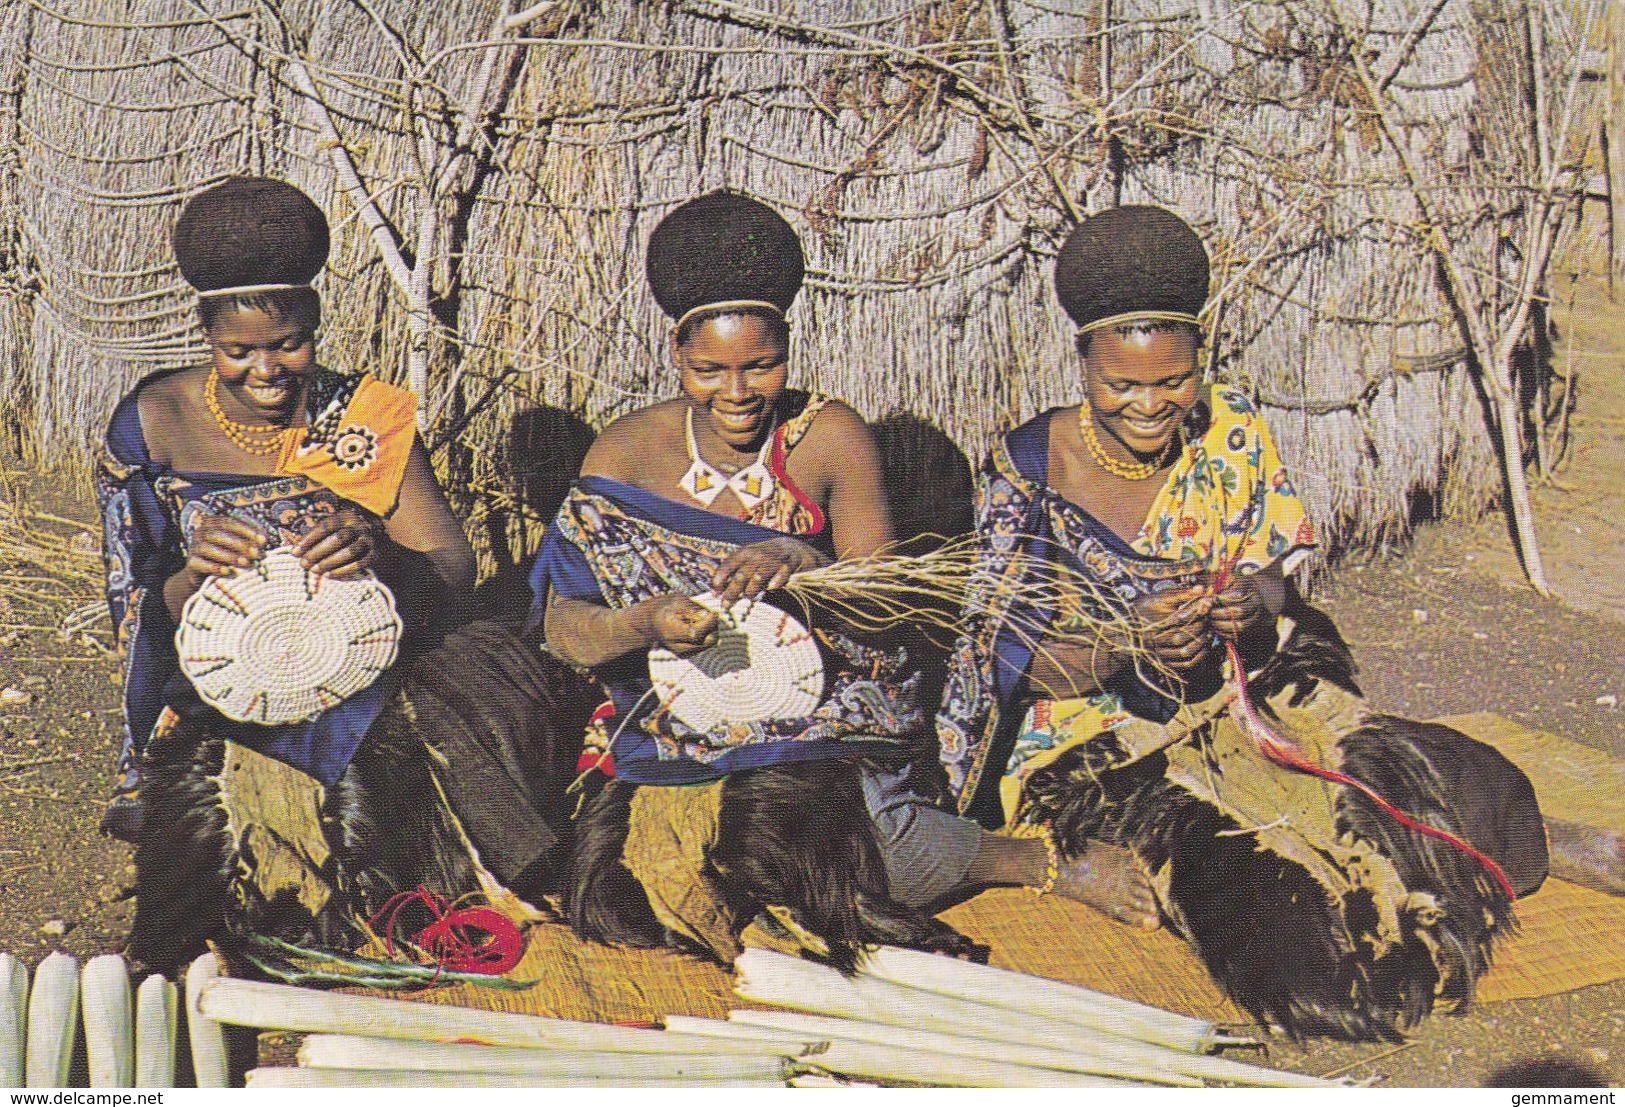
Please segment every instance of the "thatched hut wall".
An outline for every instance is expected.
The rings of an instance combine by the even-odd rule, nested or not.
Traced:
[[[438,220],[426,434],[498,564],[532,543],[535,521],[520,518],[505,431],[516,412],[544,402],[600,422],[674,388],[664,349],[665,325],[642,284],[642,241],[669,207],[710,187],[740,187],[778,206],[804,234],[811,278],[793,314],[797,375],[877,416],[902,410],[932,420],[977,458],[992,434],[1080,392],[1070,332],[1049,291],[1049,261],[1075,216],[1114,202],[1164,202],[1197,225],[1215,258],[1212,371],[1259,399],[1324,535],[1339,548],[1389,540],[1434,506],[1477,509],[1495,498],[1500,481],[1459,332],[1417,231],[1414,208],[1348,61],[1351,32],[1391,82],[1405,140],[1464,200],[1450,208],[1475,263],[1493,271],[1517,245],[1515,176],[1502,148],[1533,126],[1509,34],[1525,11],[1510,0],[1320,0],[1264,4],[1233,0],[880,0],[857,7],[839,0],[674,0],[658,4],[561,4],[496,66],[491,156],[424,188],[456,151],[457,111],[477,81],[485,46],[506,9],[496,0],[284,1],[251,9],[205,0],[93,0],[20,0],[0,11],[7,114],[0,114],[0,393],[46,462],[82,458],[88,435],[137,375],[201,350],[189,302],[167,257],[165,230],[188,192],[229,171],[274,172],[310,189],[336,226],[323,351],[328,361],[402,380],[412,340],[406,300],[342,180],[291,65],[302,58],[377,208],[395,227],[410,265],[423,227]],[[1545,10],[1556,72],[1576,46],[1588,7]]]

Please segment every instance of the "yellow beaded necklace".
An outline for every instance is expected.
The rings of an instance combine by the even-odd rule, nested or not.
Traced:
[[[1143,481],[1155,476],[1162,467],[1167,456],[1167,451],[1157,460],[1144,463],[1127,463],[1119,461],[1109,455],[1100,441],[1092,423],[1092,407],[1087,398],[1079,406],[1078,421],[1080,435],[1087,451],[1096,464],[1108,472],[1123,479],[1133,481]]]
[[[231,442],[245,453],[258,456],[266,456],[282,451],[286,437],[297,429],[293,427],[281,427],[275,424],[250,425],[235,422],[225,415],[220,405],[218,397],[219,377],[217,368],[212,366],[204,388],[205,405],[222,431]],[[256,436],[271,435],[269,439],[256,438]]]

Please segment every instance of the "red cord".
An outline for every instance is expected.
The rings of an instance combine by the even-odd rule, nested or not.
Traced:
[[[524,944],[517,925],[499,910],[485,906],[457,907],[423,886],[393,895],[368,922],[376,930],[380,919],[388,917],[382,931],[387,954],[395,955],[394,935],[401,912],[414,904],[423,906],[433,917],[432,921],[414,934],[410,943],[426,953],[439,970],[487,975],[503,975],[515,968],[523,957]]]

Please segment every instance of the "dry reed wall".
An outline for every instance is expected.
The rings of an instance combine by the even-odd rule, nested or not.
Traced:
[[[1378,71],[1397,64],[1391,92],[1412,151],[1434,169],[1465,250],[1487,271],[1514,252],[1531,61],[1514,33],[1525,11],[1508,0],[1255,2],[1244,0],[909,0],[559,4],[500,51],[486,97],[493,124],[454,174],[435,176],[456,153],[457,111],[477,81],[485,46],[505,9],[492,0],[336,2],[13,0],[0,11],[0,383],[13,428],[39,463],[79,465],[116,398],[144,372],[196,358],[202,349],[189,298],[169,259],[165,234],[184,198],[227,172],[275,173],[313,192],[336,225],[322,349],[327,362],[402,381],[409,354],[408,298],[381,258],[290,65],[302,58],[376,208],[392,222],[410,264],[425,219],[441,228],[427,271],[433,303],[426,435],[485,551],[499,566],[534,544],[536,519],[524,517],[506,432],[515,413],[543,402],[596,424],[674,389],[664,352],[666,326],[642,283],[642,242],[671,206],[712,187],[741,188],[779,207],[805,237],[810,278],[792,314],[797,380],[844,396],[872,417],[903,411],[929,418],[978,459],[992,434],[1080,392],[1069,327],[1049,292],[1050,261],[1073,217],[1115,202],[1163,202],[1198,226],[1215,260],[1211,372],[1258,398],[1326,540],[1340,549],[1403,535],[1418,510],[1476,510],[1494,501],[1501,481],[1458,331],[1416,230],[1414,210],[1347,61],[1352,24]],[[1555,73],[1579,47],[1585,6],[1547,5]]]

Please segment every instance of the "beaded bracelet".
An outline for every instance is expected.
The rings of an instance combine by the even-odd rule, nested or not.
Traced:
[[[1047,858],[1045,878],[1041,885],[1028,884],[1023,886],[1038,896],[1050,894],[1054,890],[1059,874],[1059,852],[1052,832],[1048,824],[1021,824],[1011,829],[1010,833],[1011,837],[1021,839],[1040,839],[1045,846]]]

